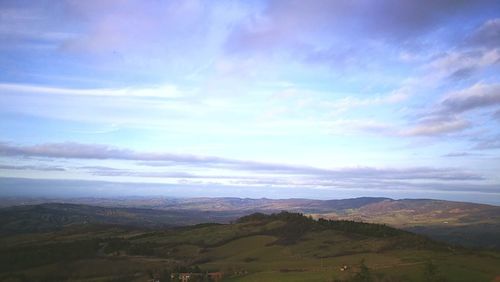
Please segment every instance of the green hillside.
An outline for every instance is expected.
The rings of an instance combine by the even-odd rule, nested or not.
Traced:
[[[474,248],[500,250],[500,207],[482,204],[426,199],[404,199],[398,200],[367,197],[335,200],[289,199],[207,198],[125,197],[121,198],[79,198],[57,199],[23,198],[0,198],[0,214],[0,232],[35,231],[47,231],[74,224],[121,224],[153,228],[176,225],[189,225],[209,222],[228,223],[242,216],[257,212],[268,213],[276,213],[283,210],[311,215],[315,218],[323,218],[337,220],[350,220],[383,224],[421,234],[443,242]],[[64,204],[57,203],[64,200]]]
[[[491,281],[500,274],[500,254],[492,252],[476,252],[435,242],[422,236],[383,225],[343,221],[317,220],[295,213],[282,212],[277,214],[267,215],[258,213],[243,217],[231,224],[204,224],[182,227],[161,227],[144,229],[136,226],[113,226],[98,224],[69,225],[52,232],[26,232],[19,234],[5,235],[0,238],[0,281],[146,281],[153,278],[168,282],[172,273],[187,272],[201,273],[191,281],[204,280],[203,272],[224,272],[224,281],[426,281]]]

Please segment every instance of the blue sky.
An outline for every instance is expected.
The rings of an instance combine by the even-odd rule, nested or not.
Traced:
[[[500,11],[500,1],[322,1],[68,1],[0,1],[0,175],[3,194],[15,193],[35,194],[31,188],[38,185],[42,194],[53,184],[67,195],[82,189],[74,183],[93,181],[85,189],[89,195],[114,183],[127,184],[120,193],[204,196],[344,198],[354,196],[427,197],[500,204]]]

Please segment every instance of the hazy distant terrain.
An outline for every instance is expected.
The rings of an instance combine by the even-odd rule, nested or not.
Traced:
[[[80,210],[75,217],[81,221],[88,215],[96,223],[110,223],[115,224],[126,223],[143,218],[142,226],[185,225],[206,222],[227,223],[240,217],[255,212],[273,213],[284,210],[312,215],[317,218],[344,219],[368,222],[381,223],[426,235],[442,241],[472,247],[493,248],[500,249],[500,207],[480,204],[423,199],[409,199],[395,200],[387,198],[373,198],[369,197],[338,200],[284,199],[202,198],[129,197],[122,198],[81,198],[61,199],[19,198],[1,198],[0,205],[5,206],[63,202],[77,204],[100,206],[99,213],[83,214]],[[60,211],[57,205],[43,205],[38,207],[12,208],[12,214],[19,215],[24,211],[29,213],[31,209],[42,209],[46,212],[64,215],[69,218],[71,209]],[[112,218],[103,219],[103,214],[113,214]],[[5,214],[11,209],[4,209],[0,214]],[[159,213],[159,209],[167,213]]]
[[[188,225],[207,222],[228,222],[236,217],[236,215],[214,211],[215,212],[206,212],[190,210],[172,211],[174,210],[167,211],[139,208],[120,208],[102,207],[78,204],[44,203],[46,204],[17,206],[0,209],[0,234],[12,234],[28,232],[43,232],[59,230],[68,227],[89,224],[128,226],[146,228],[162,228],[175,226]]]

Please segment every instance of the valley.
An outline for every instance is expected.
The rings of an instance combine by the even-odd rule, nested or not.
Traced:
[[[147,281],[154,279],[161,281],[176,281],[182,273],[196,273],[190,281],[212,281],[206,273],[223,273],[222,281],[425,281],[491,281],[499,275],[500,253],[493,251],[478,251],[435,241],[426,237],[384,225],[343,220],[329,220],[293,212],[266,213],[255,213],[230,220],[232,223],[209,223],[210,217],[201,218],[200,213],[138,208],[115,208],[73,204],[46,204],[10,207],[0,209],[1,226],[0,231],[0,281]],[[193,224],[191,217],[207,223]],[[228,221],[225,217],[214,217],[220,221]],[[359,280],[366,275],[372,280]]]
[[[500,250],[500,207],[490,205],[427,199],[407,199],[395,200],[388,198],[377,198],[369,197],[334,200],[290,199],[273,199],[225,198],[178,198],[156,197],[118,197],[114,198],[5,198],[0,199],[0,206],[8,207],[14,205],[27,206],[39,204],[61,203],[89,205],[102,207],[101,214],[107,208],[106,213],[112,213],[115,217],[110,223],[126,222],[131,209],[135,215],[144,219],[141,224],[150,226],[173,225],[185,225],[210,222],[223,223],[228,223],[242,216],[256,212],[269,213],[274,213],[282,211],[298,212],[318,218],[350,220],[383,224],[425,235],[440,241],[473,248],[490,249]],[[99,223],[107,223],[112,217],[95,221]],[[97,218],[103,214],[90,215]],[[52,206],[55,212],[57,206]],[[80,209],[78,217],[82,215]]]

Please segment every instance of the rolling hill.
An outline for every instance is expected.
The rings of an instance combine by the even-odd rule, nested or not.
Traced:
[[[275,213],[283,210],[311,215],[316,218],[337,219],[342,219],[384,224],[429,236],[435,239],[449,243],[472,247],[500,250],[500,207],[490,205],[427,199],[407,199],[395,200],[387,198],[364,197],[360,198],[335,200],[291,199],[203,198],[130,197],[121,198],[82,198],[60,199],[20,198],[0,199],[0,205],[6,206],[17,205],[28,205],[60,202],[100,206],[112,209],[121,209],[118,214],[127,215],[127,209],[161,210],[171,213],[169,224],[190,224],[206,222],[213,222],[226,223],[237,218],[254,212]],[[147,211],[148,215],[142,214],[146,222],[150,222],[152,226],[159,223],[164,215],[155,217],[154,212]],[[121,223],[117,215],[112,223]],[[124,217],[121,220],[131,220]]]
[[[140,228],[137,223],[142,222],[145,211],[130,209],[126,217],[134,220],[120,222],[121,225],[96,224],[92,223],[78,224],[79,220],[49,232],[25,232],[0,236],[0,281],[145,281],[152,279],[167,281],[183,272],[195,273],[200,276],[189,281],[203,281],[205,273],[223,273],[223,281],[421,281],[427,279],[434,281],[490,281],[499,275],[500,254],[496,252],[478,252],[439,243],[420,235],[383,225],[342,220],[318,220],[296,213],[282,212],[274,214],[255,213],[241,218],[230,224],[209,223],[169,228],[166,221],[162,226]],[[57,211],[67,209],[69,214],[97,214],[112,218],[116,215],[98,207],[59,204]],[[19,218],[38,211],[35,206],[19,214]],[[44,217],[31,216],[33,225],[37,220],[45,222]],[[157,211],[150,212],[159,218]]]

